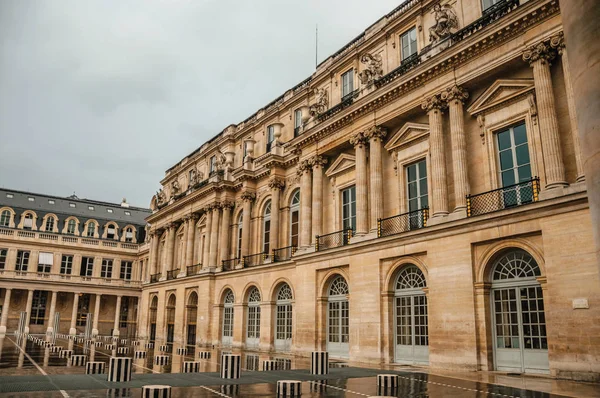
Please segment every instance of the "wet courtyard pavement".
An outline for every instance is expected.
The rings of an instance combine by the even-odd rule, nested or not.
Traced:
[[[411,368],[397,370],[369,368],[330,360],[329,375],[310,375],[310,362],[308,358],[233,350],[229,351],[241,355],[242,376],[238,379],[222,379],[219,374],[221,350],[188,346],[186,356],[159,352],[158,346],[148,349],[133,346],[128,339],[123,345],[119,339],[118,347],[128,347],[128,354],[118,355],[116,350],[105,350],[105,344],[114,342],[100,338],[97,348],[95,342],[88,343],[62,339],[55,340],[57,346],[73,350],[73,354],[86,354],[89,361],[105,362],[108,372],[108,361],[111,356],[133,356],[134,350],[147,350],[146,359],[134,359],[132,379],[128,382],[107,382],[107,374],[85,375],[85,366],[69,366],[67,358],[59,358],[59,353],[43,347],[30,340],[7,336],[0,339],[0,397],[141,397],[142,385],[159,384],[172,386],[171,397],[275,397],[277,380],[302,380],[302,397],[369,397],[378,395],[396,397],[551,397],[581,396],[571,390],[551,393],[473,380],[430,374]],[[399,387],[394,390],[378,390],[376,376],[383,373],[399,375]],[[200,373],[182,373],[183,361],[200,361]],[[263,360],[276,360],[281,371],[260,371]],[[600,385],[586,385],[585,396],[600,396]],[[169,355],[169,366],[154,365],[154,355]],[[197,359],[197,351],[211,351],[211,359]],[[169,351],[178,352],[176,347],[169,347]]]

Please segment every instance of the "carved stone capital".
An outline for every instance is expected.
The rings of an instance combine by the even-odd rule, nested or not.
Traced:
[[[548,42],[541,42],[534,45],[530,46],[524,51],[522,56],[524,61],[529,63],[531,67],[535,62],[539,61],[543,64],[550,64],[556,55],[556,50],[550,46]]]
[[[383,127],[374,125],[366,129],[363,134],[368,140],[373,141],[382,140],[386,137],[387,133],[387,130]]]
[[[350,138],[349,143],[355,147],[360,147],[364,146],[368,143],[368,139],[363,132],[360,132],[355,134]]]
[[[179,225],[179,224],[175,222],[171,222],[167,224],[166,225],[165,227],[170,230],[172,229],[176,229]]]
[[[309,160],[309,161],[312,168],[317,168],[322,167],[328,163],[328,162],[327,158],[319,155],[316,155]]]
[[[556,50],[558,54],[562,56],[564,51],[566,47],[566,44],[564,38],[564,34],[563,32],[559,32],[559,33],[555,35],[550,38],[550,46]]]
[[[469,97],[469,93],[462,87],[455,85],[450,87],[443,91],[440,95],[441,100],[445,101],[449,103],[455,101],[459,101],[464,104],[464,103]]]
[[[220,203],[220,207],[224,210],[228,210],[233,208],[235,204],[233,201],[226,200]]]
[[[305,159],[298,163],[297,169],[297,173],[299,177],[300,176],[306,172],[310,172],[312,169],[312,165],[311,167],[310,161]]]
[[[269,180],[268,185],[271,189],[275,190],[279,190],[283,188],[285,185],[285,181],[279,178],[275,177],[274,177]]]
[[[240,197],[244,202],[253,201],[256,197],[255,193],[248,191],[243,191]]]
[[[441,111],[448,105],[443,101],[441,99],[439,95],[434,95],[430,97],[425,99],[421,106],[423,110],[424,110],[429,113],[429,112],[434,110]]]

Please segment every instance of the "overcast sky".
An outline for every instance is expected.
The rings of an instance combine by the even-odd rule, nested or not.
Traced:
[[[315,71],[314,25],[319,25],[319,62],[348,42],[380,17],[400,4],[401,0],[116,0],[0,0],[0,187],[64,196],[76,193],[79,197],[116,202],[125,196],[131,204],[147,207],[166,169],[230,124],[240,122]]]

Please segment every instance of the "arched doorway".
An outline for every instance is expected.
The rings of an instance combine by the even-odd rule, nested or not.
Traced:
[[[349,357],[349,303],[348,299],[349,289],[346,280],[341,276],[336,276],[329,286],[328,295],[327,350],[332,356],[345,358]]]
[[[176,302],[176,298],[175,294],[171,294],[169,297],[166,308],[166,340],[167,344],[171,346],[174,341],[175,321]]]
[[[157,314],[158,300],[157,296],[154,296],[151,301],[151,304],[149,308],[149,340],[151,341],[155,341],[156,337],[156,330]]]
[[[194,346],[196,341],[197,319],[198,296],[196,292],[192,292],[188,297],[188,301],[186,307],[186,344]]]
[[[260,338],[260,320],[261,310],[260,306],[261,296],[259,291],[256,287],[252,287],[248,295],[247,320],[246,343],[246,348],[256,348],[259,346]]]
[[[276,311],[275,324],[275,349],[278,351],[291,351],[292,333],[292,306],[293,294],[291,288],[287,283],[283,283],[278,290],[276,298],[276,306],[275,313]]]
[[[511,249],[500,256],[493,265],[491,277],[492,281],[491,298],[492,304],[495,370],[531,373],[549,373],[549,366],[545,314],[542,289],[537,279],[541,274],[538,264],[530,254],[520,249]]]
[[[399,363],[420,364],[428,364],[429,360],[428,333],[428,311],[427,298],[423,289],[426,288],[426,281],[422,272],[417,266],[410,264],[402,268],[396,279],[394,297],[395,319],[395,362]]]
[[[223,325],[222,328],[222,346],[231,346],[233,337],[233,319],[234,313],[234,295],[232,291],[228,289],[224,297]]]

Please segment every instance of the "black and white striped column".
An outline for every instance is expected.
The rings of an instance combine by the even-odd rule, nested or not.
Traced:
[[[221,356],[221,373],[220,371],[221,378],[230,379],[236,379],[240,378],[241,372],[241,356],[234,354],[225,354]]]
[[[108,350],[113,350],[117,347],[113,344],[105,343],[104,346],[105,349]]]
[[[100,348],[104,345],[103,344],[101,341],[97,341],[94,343],[95,347]]]
[[[150,342],[149,343],[145,343],[145,348],[148,349],[154,349],[154,343]]]
[[[117,354],[127,355],[129,352],[129,348],[127,347],[118,347],[117,350]]]
[[[125,345],[129,344],[128,343],[127,339],[121,339],[120,342],[120,344]]]
[[[301,381],[291,380],[278,380],[277,383],[277,397],[296,397],[301,396]]]
[[[147,385],[142,387],[142,398],[171,398],[171,387],[166,385]]]
[[[167,355],[156,355],[155,358],[155,365],[166,366],[169,364],[169,356]]]
[[[110,357],[109,363],[108,382],[125,382],[131,380],[132,366],[132,358],[126,357]]]
[[[58,346],[53,346],[51,347],[50,348],[50,352],[57,353],[55,352],[60,352],[62,349],[62,347]]]
[[[145,359],[147,356],[147,352],[145,351],[135,351],[134,354],[134,358],[137,359]]]
[[[71,366],[84,366],[86,362],[87,356],[85,355],[72,355],[70,359]]]
[[[210,359],[211,357],[211,352],[209,351],[202,351],[198,352],[198,358],[201,359]]]
[[[87,362],[86,365],[86,374],[103,374],[105,371],[105,363],[103,362]]]
[[[277,361],[278,370],[291,370],[292,368],[292,363],[291,359],[285,358],[278,358],[274,359]]]
[[[140,341],[133,341],[132,344],[134,346],[138,346],[140,345]]]
[[[177,355],[181,355],[182,356],[187,354],[187,349],[185,348],[177,348]]]
[[[183,364],[183,373],[196,373],[200,372],[200,363],[202,362],[196,361],[184,361]]]
[[[399,376],[395,374],[377,374],[377,380],[378,394],[383,395],[397,391],[399,384]]]
[[[73,354],[73,350],[64,349],[59,352],[59,357],[62,358],[70,358]]]
[[[168,345],[160,345],[159,347],[159,351],[164,353],[169,352],[169,348]]]
[[[264,360],[263,363],[263,371],[269,371],[278,370],[278,362],[275,360]]]
[[[316,375],[324,375],[328,374],[329,364],[329,356],[328,352],[324,351],[311,352],[311,374]]]

